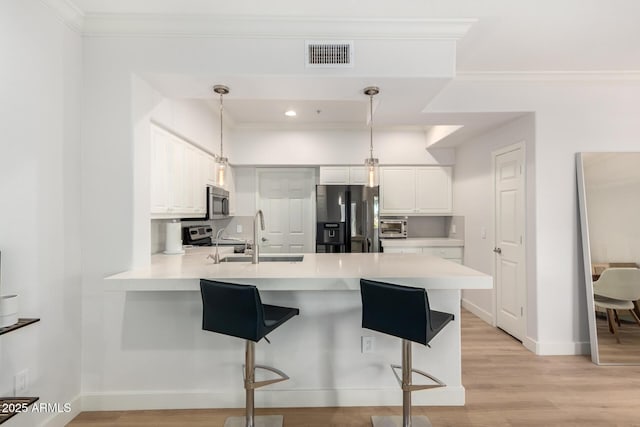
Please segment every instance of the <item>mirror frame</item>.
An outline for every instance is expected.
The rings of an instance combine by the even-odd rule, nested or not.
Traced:
[[[589,236],[587,207],[586,200],[586,190],[584,172],[584,162],[583,153],[576,153],[576,169],[580,223],[580,232],[582,239],[582,246],[584,270],[584,288],[586,293],[587,311],[590,339],[591,359],[593,363],[600,365],[598,346],[597,329],[596,325],[592,275],[591,270],[591,252]]]
[[[576,154],[576,170],[580,223],[584,270],[584,286],[586,293],[587,312],[589,329],[591,356],[592,362],[598,365],[627,366],[640,365],[640,357],[637,361],[629,362],[603,362],[600,357],[598,336],[597,331],[593,286],[591,249],[591,245],[589,233],[587,205],[586,180],[584,165],[586,155],[609,154],[633,154],[638,155],[640,152],[624,152],[607,151],[605,152],[584,152]]]

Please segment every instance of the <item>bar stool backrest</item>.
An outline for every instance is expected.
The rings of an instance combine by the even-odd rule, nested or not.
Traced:
[[[429,302],[426,291],[422,289],[374,281],[365,279],[360,279],[363,315],[362,316],[362,327],[391,335],[426,345],[428,342],[427,329],[431,327]]]
[[[203,322],[202,329],[249,340],[256,342],[263,338],[265,329],[264,310],[257,288],[251,285],[244,285],[213,281],[201,278],[200,284],[203,306]]]

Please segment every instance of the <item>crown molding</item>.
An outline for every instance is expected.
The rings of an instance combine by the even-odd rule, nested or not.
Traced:
[[[317,131],[344,131],[369,132],[369,127],[362,123],[350,123],[328,122],[326,123],[243,123],[233,126],[234,129],[248,131],[285,131],[289,132],[306,131],[312,130]],[[432,126],[426,125],[377,125],[374,132],[425,132]]]
[[[551,81],[564,82],[572,81],[574,82],[605,81],[640,81],[640,70],[614,70],[612,71],[485,71],[467,72],[461,71],[457,72],[454,80],[461,81],[496,81],[507,82],[511,81],[520,82],[524,82],[528,81],[533,82],[540,81],[553,82]]]
[[[85,36],[99,37],[110,36],[155,36],[243,38],[307,38],[394,39],[457,40],[463,37],[477,20],[471,19],[370,19],[288,16],[235,16],[201,15],[127,14],[86,14],[84,18],[83,32]]]
[[[41,2],[52,10],[56,16],[72,30],[81,33],[83,29],[84,18],[85,16],[81,9],[79,9],[71,0],[41,0]]]

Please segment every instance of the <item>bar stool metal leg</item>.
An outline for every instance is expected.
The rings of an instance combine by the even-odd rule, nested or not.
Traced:
[[[431,427],[432,425],[427,416],[411,416],[411,392],[414,391],[442,387],[446,385],[443,382],[432,376],[422,371],[412,368],[412,362],[411,341],[404,339],[402,341],[402,366],[394,365],[390,365],[403,391],[403,405],[402,416],[372,416],[372,423],[373,427]],[[412,375],[414,372],[429,379],[436,384],[416,385],[412,384]],[[402,369],[402,377],[398,376],[397,370]]]
[[[224,427],[283,427],[283,415],[256,416],[254,411],[255,403],[254,395],[255,389],[260,387],[289,379],[289,377],[281,371],[271,367],[255,364],[255,343],[250,340],[246,340],[245,353],[244,378],[245,398],[245,417],[230,417],[225,420]],[[255,368],[264,369],[277,374],[280,378],[256,382],[255,379]]]
[[[255,382],[255,342],[246,339],[245,362],[245,392],[246,396],[245,405],[246,410],[245,414],[246,423],[246,427],[255,427],[254,418],[254,410],[255,404],[254,399],[255,391],[252,384]]]
[[[411,392],[410,387],[412,383],[412,361],[411,342],[407,340],[402,340],[402,374],[403,396],[403,427],[412,427],[411,416]]]

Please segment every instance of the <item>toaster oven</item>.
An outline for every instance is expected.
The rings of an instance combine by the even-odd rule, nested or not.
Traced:
[[[379,238],[407,238],[408,226],[407,228],[408,221],[408,217],[381,217],[379,221]]]

